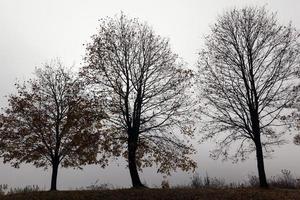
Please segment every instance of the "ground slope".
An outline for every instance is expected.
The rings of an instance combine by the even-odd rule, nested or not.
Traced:
[[[0,200],[70,200],[123,200],[127,199],[138,200],[165,200],[169,199],[176,200],[221,200],[234,199],[257,200],[293,200],[300,199],[300,190],[284,189],[268,189],[268,190],[248,188],[243,188],[241,189],[122,189],[116,190],[94,191],[69,191],[47,192],[33,192],[29,193],[17,194],[8,195],[0,197]]]

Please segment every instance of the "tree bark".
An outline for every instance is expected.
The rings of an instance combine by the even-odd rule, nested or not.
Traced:
[[[254,138],[253,137],[254,144],[255,142],[256,152],[257,164],[258,172],[260,187],[263,188],[268,188],[268,185],[265,172],[264,162],[263,151],[261,141],[261,133],[260,126],[259,115],[256,109],[253,109],[251,112],[252,129]],[[258,107],[258,103],[256,101],[256,108],[257,108]]]
[[[129,169],[132,183],[132,187],[135,188],[144,188],[145,186],[141,183],[138,172],[136,163],[136,159],[137,141],[138,137],[137,136],[133,136],[129,134],[128,141],[128,157]]]
[[[256,147],[257,166],[258,170],[259,180],[261,189],[262,188],[268,188],[268,184],[266,178],[265,170],[264,166],[264,162],[262,146],[261,144],[260,137],[259,137],[255,143]]]
[[[50,191],[56,191],[57,189],[57,179],[58,171],[59,161],[56,159],[55,159],[52,164],[52,171],[51,186]]]

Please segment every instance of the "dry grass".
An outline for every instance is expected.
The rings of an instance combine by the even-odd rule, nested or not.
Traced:
[[[34,192],[13,194],[0,197],[1,200],[13,200],[11,199],[20,200],[97,200],[123,200],[127,199],[138,200],[168,200],[166,199],[175,200],[197,200],[201,199],[206,200],[221,200],[234,199],[257,200],[293,200],[300,199],[300,190],[282,189],[267,189],[267,190],[251,188],[242,188],[238,189],[138,189],[123,189],[115,190],[93,191],[69,191],[47,192]]]

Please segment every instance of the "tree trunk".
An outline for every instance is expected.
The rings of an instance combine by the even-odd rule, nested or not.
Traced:
[[[255,142],[256,148],[257,165],[259,178],[260,186],[262,188],[268,188],[268,183],[267,183],[265,171],[264,164],[263,152],[261,142],[260,137],[258,137]]]
[[[257,165],[259,178],[260,187],[263,188],[268,188],[268,184],[266,178],[265,170],[264,166],[264,162],[263,151],[261,141],[261,132],[260,128],[259,115],[257,111],[258,110],[255,110],[251,112],[252,130],[253,131],[254,139],[253,139],[255,144],[256,150]],[[256,108],[258,107],[257,105]]]
[[[51,186],[50,191],[56,191],[57,189],[57,180],[58,170],[59,162],[58,160],[54,160],[52,164],[52,171]]]
[[[129,135],[128,140],[128,155],[129,169],[132,182],[133,189],[134,188],[144,188],[145,186],[141,183],[138,172],[136,162],[136,158],[137,142],[137,138],[138,137]]]

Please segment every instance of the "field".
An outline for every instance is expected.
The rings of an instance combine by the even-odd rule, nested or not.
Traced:
[[[240,188],[238,189],[122,189],[114,190],[92,191],[68,191],[46,192],[33,192],[13,194],[4,196],[0,196],[0,200],[123,200],[127,199],[138,200],[199,200],[221,200],[234,199],[257,200],[295,200],[300,199],[300,189],[267,189],[267,190],[251,188]]]

